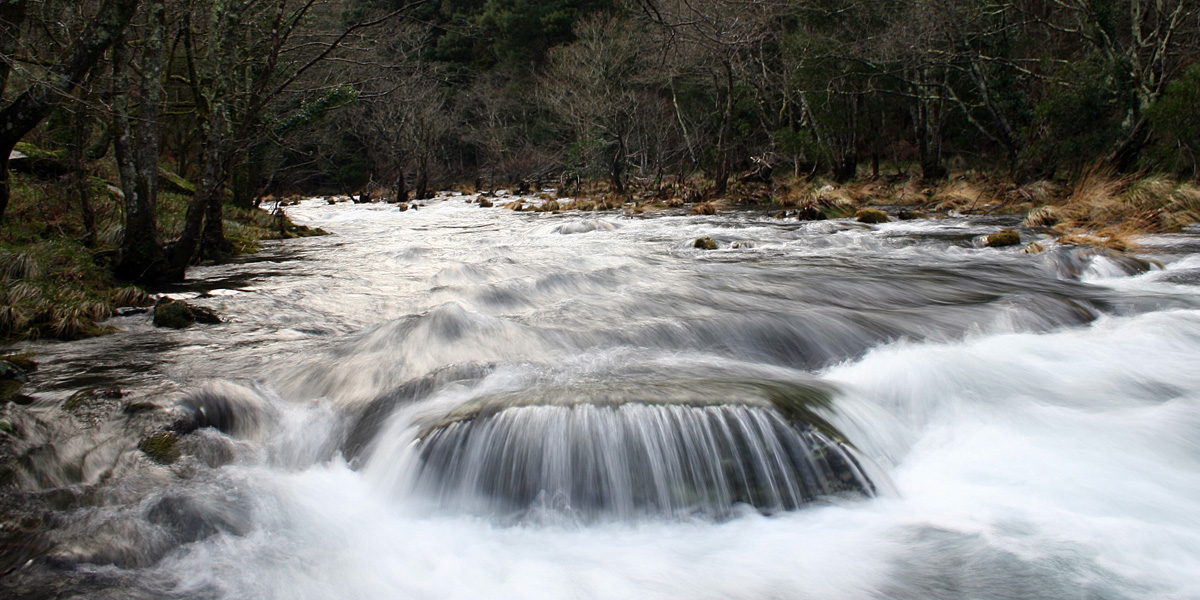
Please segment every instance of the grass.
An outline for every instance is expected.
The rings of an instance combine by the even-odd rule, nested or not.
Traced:
[[[0,230],[0,341],[24,339],[75,339],[103,334],[112,330],[97,324],[111,316],[117,307],[151,305],[155,301],[144,289],[117,281],[108,270],[121,239],[122,216],[120,200],[103,179],[93,179],[91,202],[94,210],[97,235],[90,244],[77,201],[65,182],[18,174],[12,177],[12,196]],[[297,237],[325,233],[278,219],[264,210],[242,210],[226,207],[224,227],[236,254],[257,251],[261,240]],[[161,239],[170,239],[181,234],[189,196],[164,191],[159,197],[157,216]]]

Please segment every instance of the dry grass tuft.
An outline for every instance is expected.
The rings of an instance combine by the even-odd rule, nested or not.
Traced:
[[[133,285],[113,290],[110,296],[112,303],[117,306],[150,306],[155,303],[155,299],[140,288]]]
[[[30,252],[13,252],[0,250],[0,279],[34,279],[40,277],[42,272],[39,262]]]
[[[692,206],[689,214],[694,215],[715,215],[718,211],[729,209],[729,201],[726,199],[716,199],[697,203]]]
[[[992,192],[977,182],[961,179],[948,182],[936,188],[930,200],[935,203],[935,210],[955,210],[973,212],[980,210],[996,208],[997,204]]]

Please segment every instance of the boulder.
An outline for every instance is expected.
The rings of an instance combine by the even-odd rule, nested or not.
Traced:
[[[694,248],[706,250],[715,250],[718,246],[716,242],[709,237],[703,237],[695,240],[693,244]]]
[[[163,300],[155,307],[153,321],[154,326],[180,329],[185,328],[194,323],[215,324],[222,322],[216,312],[207,308],[188,304],[184,302],[167,298]]]
[[[855,214],[855,219],[859,222],[870,224],[886,223],[890,221],[888,215],[882,210],[870,208],[864,208],[858,210]]]
[[[1001,247],[1012,246],[1020,244],[1020,237],[1018,231],[1011,229],[1005,229],[989,235],[984,238],[984,244],[988,247]]]

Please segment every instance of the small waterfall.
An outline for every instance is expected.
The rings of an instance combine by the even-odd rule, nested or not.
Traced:
[[[719,518],[729,515],[741,503],[767,513],[794,509],[827,495],[846,493],[873,497],[875,489],[850,449],[808,424],[788,420],[771,407],[735,404],[706,405],[624,403],[615,405],[586,404],[517,406],[428,428],[416,445],[420,459],[415,488],[446,508],[520,517],[531,510],[549,510],[586,521],[611,518],[630,519],[647,516],[697,516]]]

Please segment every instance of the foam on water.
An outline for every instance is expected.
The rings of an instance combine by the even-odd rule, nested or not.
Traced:
[[[828,599],[1200,598],[1200,302],[1187,275],[1199,264],[1194,255],[1169,256],[1161,269],[1131,274],[1128,262],[1049,252],[1039,255],[976,247],[972,238],[1005,223],[954,219],[866,228],[849,222],[785,223],[748,215],[620,220],[621,227],[596,227],[591,215],[535,215],[477,208],[456,198],[413,211],[308,201],[288,212],[338,234],[301,241],[296,272],[258,281],[244,293],[206,300],[243,316],[226,326],[262,337],[216,360],[204,330],[175,333],[184,345],[162,355],[195,382],[240,375],[263,381],[247,404],[264,407],[266,433],[237,439],[237,460],[161,491],[236,508],[238,513],[146,565],[98,563],[84,569],[124,573],[151,595],[194,598]],[[763,513],[734,502],[720,515],[671,510],[611,519],[578,519],[552,502],[532,502],[518,519],[449,502],[421,483],[421,434],[432,423],[512,415],[481,400],[562,388],[588,403],[606,389],[608,373],[631,374],[652,395],[659,384],[703,391],[702,379],[810,387],[829,397],[808,407],[879,470],[880,495],[826,495],[798,510]],[[155,497],[107,517],[156,532]],[[689,242],[707,234],[723,244],[719,251],[696,251]],[[305,322],[319,332],[298,337],[277,333]],[[283,291],[290,300],[253,312],[262,300]],[[517,431],[492,428],[500,446]],[[754,248],[731,250],[736,240],[754,241]],[[567,414],[538,404],[540,413]]]

